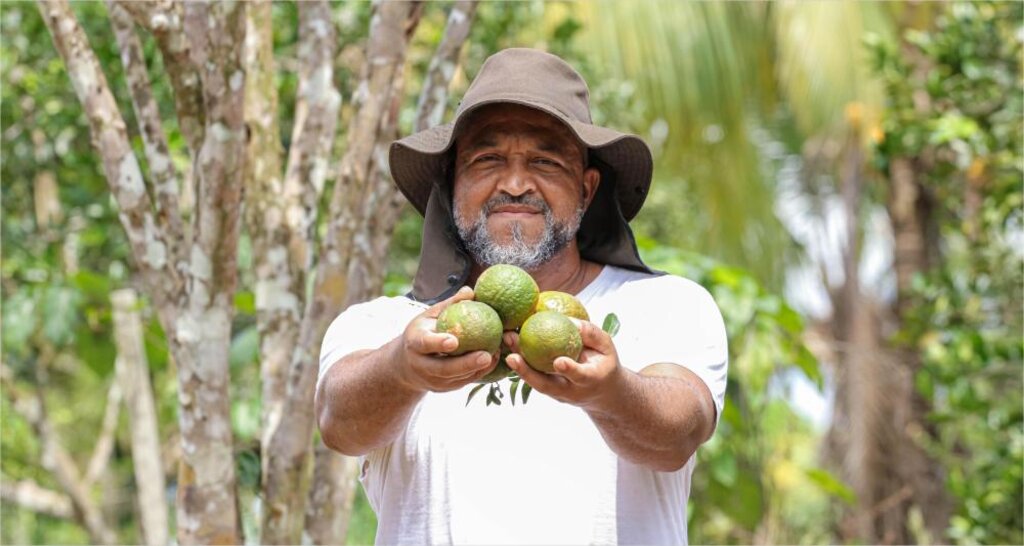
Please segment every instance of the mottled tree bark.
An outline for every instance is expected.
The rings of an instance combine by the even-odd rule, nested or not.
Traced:
[[[195,161],[197,178],[196,210],[192,220],[192,238],[187,305],[175,326],[171,345],[179,371],[179,422],[183,447],[178,482],[177,522],[179,543],[238,543],[242,541],[236,495],[236,483],[230,415],[228,352],[234,308],[245,139],[244,98],[245,76],[241,58],[245,27],[245,3],[193,2],[185,4],[185,28],[200,75],[206,124],[202,146]]]
[[[93,144],[100,155],[105,175],[119,209],[119,219],[126,233],[136,266],[145,285],[157,308],[163,311],[164,326],[173,325],[175,304],[183,291],[184,280],[172,266],[168,251],[168,235],[161,231],[152,213],[153,205],[147,193],[141,170],[128,140],[126,125],[119,111],[98,61],[66,0],[40,0],[39,7],[65,65],[89,123]]]
[[[297,543],[301,540],[309,478],[313,425],[313,391],[317,374],[319,348],[327,326],[341,308],[347,285],[346,274],[361,209],[361,197],[366,187],[375,144],[380,137],[380,124],[386,108],[392,104],[392,83],[404,68],[405,55],[411,31],[419,20],[420,4],[405,2],[378,2],[374,4],[367,48],[367,61],[354,101],[356,113],[349,129],[347,149],[341,163],[341,174],[333,193],[326,236],[321,245],[312,297],[304,309],[299,338],[289,364],[285,399],[280,418],[271,432],[270,449],[273,454],[264,483],[264,495],[278,500],[273,506],[267,505],[264,525],[276,542]]]
[[[152,546],[161,546],[168,542],[168,515],[165,497],[165,484],[160,451],[159,429],[143,338],[143,327],[135,291],[131,289],[120,289],[111,294],[117,356],[115,364],[117,380],[125,394],[131,433],[132,457],[142,532],[145,544]]]
[[[165,132],[146,68],[142,46],[135,32],[133,22],[123,3],[107,0],[107,5],[129,87],[130,95],[142,138],[150,176],[158,229],[168,235],[169,254],[175,267],[183,271],[186,265],[182,222],[179,209],[179,176],[171,158]]]
[[[349,286],[342,308],[364,301],[380,294],[386,272],[388,250],[395,225],[406,202],[391,178],[387,162],[387,153],[390,142],[398,137],[397,125],[405,83],[400,73],[392,82],[392,104],[386,110],[374,152],[367,190],[360,211],[361,223],[356,233],[364,234],[369,244],[354,245],[348,273]],[[354,460],[331,451],[317,441],[314,476],[306,518],[306,531],[314,543],[325,544],[344,540],[357,486],[356,477],[359,470]],[[417,105],[413,131],[419,131],[441,123],[447,101],[448,87],[457,67],[459,54],[468,35],[477,2],[461,1],[453,5],[441,40],[430,63]]]
[[[280,141],[278,118],[278,97],[275,78],[276,67],[273,55],[272,3],[268,0],[259,0],[249,4],[247,12],[247,29],[243,59],[247,80],[245,92],[245,119],[249,134],[246,152],[245,181],[245,221],[252,243],[252,253],[256,279],[255,298],[260,345],[259,349],[261,390],[261,428],[264,437],[261,442],[261,473],[266,476],[268,463],[273,455],[267,449],[266,435],[270,418],[279,413],[280,400],[284,393],[284,373],[289,355],[297,337],[304,272],[290,261],[287,243],[291,236],[285,218],[289,196],[283,194],[281,171],[284,151]]]
[[[319,198],[321,193],[336,127],[341,98],[333,83],[333,62],[336,39],[329,4],[324,1],[299,3],[299,83],[291,145],[283,180],[277,121],[278,111],[274,75],[270,2],[251,5],[246,52],[250,82],[246,92],[247,116],[251,134],[248,153],[251,163],[248,180],[249,227],[255,248],[257,321],[259,326],[262,381],[262,436],[261,441],[263,484],[262,542],[274,544],[290,542],[294,519],[282,526],[279,506],[287,506],[297,482],[281,487],[284,481],[275,477],[281,467],[270,464],[276,456],[271,447],[271,435],[280,421],[286,397],[285,373],[297,340],[305,295],[306,278],[312,259],[310,249]]]
[[[126,127],[93,52],[65,0],[40,0],[39,5],[82,104],[142,280],[166,333],[179,376],[179,423],[181,439],[177,511],[178,543],[241,543],[231,439],[228,363],[242,187],[249,187],[248,223],[253,234],[257,274],[256,290],[264,381],[264,542],[298,543],[306,514],[309,540],[343,542],[354,488],[354,462],[323,450],[316,476],[329,487],[313,490],[309,515],[305,511],[313,421],[312,404],[318,349],[327,326],[344,305],[379,293],[388,243],[403,202],[386,172],[386,145],[397,136],[396,125],[401,105],[406,49],[424,8],[419,2],[375,2],[364,70],[354,98],[355,110],[332,199],[326,237],[312,253],[317,206],[323,188],[341,100],[333,84],[334,31],[327,2],[300,3],[300,83],[292,141],[284,171],[278,133],[269,3],[181,2],[166,0],[108,3],[150,169],[150,192],[129,142]],[[142,49],[129,18],[155,37],[173,90],[178,124],[189,148],[192,165],[182,177],[170,163],[167,142],[143,61]],[[446,91],[476,3],[459,1],[453,9],[418,106],[417,128],[441,121]],[[319,257],[312,299],[304,297],[313,254]]]
[[[197,155],[203,141],[205,128],[205,116],[203,106],[203,94],[199,73],[200,67],[193,59],[190,43],[185,34],[184,23],[184,12],[182,2],[175,0],[150,0],[144,1],[116,0],[132,17],[139,25],[153,35],[161,52],[164,64],[173,92],[179,128],[187,143],[193,158]]]
[[[357,458],[342,455],[328,448],[318,438],[314,451],[315,462],[312,483],[306,509],[304,538],[315,544],[339,544],[345,542],[349,526],[356,490],[359,486],[356,479],[359,470]]]

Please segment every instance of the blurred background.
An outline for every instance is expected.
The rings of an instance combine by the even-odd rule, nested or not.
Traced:
[[[595,122],[639,134],[649,143],[657,160],[652,191],[633,227],[648,264],[698,281],[712,292],[727,322],[731,357],[726,407],[715,437],[699,450],[688,515],[692,544],[1024,544],[1024,431],[1022,417],[1024,242],[1022,174],[1024,4],[1017,2],[458,2],[431,2],[407,8],[396,39],[374,25],[383,8],[371,3],[249,3],[236,53],[248,76],[244,99],[248,167],[234,181],[245,186],[244,198],[217,202],[195,179],[210,176],[192,160],[205,141],[188,125],[172,25],[161,24],[155,12],[84,0],[67,7],[83,30],[123,124],[124,153],[138,158],[159,229],[194,225],[195,210],[235,210],[239,233],[220,235],[237,279],[219,286],[233,313],[219,363],[187,361],[164,333],[175,326],[166,309],[193,309],[194,290],[181,288],[185,304],[161,291],[160,264],[138,265],[156,243],[127,237],[123,195],[111,192],[111,140],[90,139],[102,115],[83,106],[71,76],[90,57],[59,50],[42,14],[48,3],[5,2],[0,6],[2,83],[2,428],[0,432],[0,538],[3,543],[164,543],[175,540],[176,498],[183,479],[183,370],[219,365],[230,380],[228,413],[238,542],[374,542],[375,516],[352,478],[352,462],[329,457],[318,442],[290,452],[273,441],[271,403],[310,403],[301,391],[267,391],[286,369],[314,371],[324,325],[345,305],[377,295],[405,294],[418,259],[421,218],[389,188],[381,151],[394,136],[447,119],[486,56],[504,47],[542,48],[568,59],[589,81]],[[274,285],[273,258],[282,232],[281,254],[295,257],[295,234],[307,236],[289,281]],[[274,483],[290,483],[292,530],[276,536]],[[292,344],[274,345],[273,311],[294,299]],[[372,72],[375,36],[401,50],[390,74]],[[329,279],[320,261],[328,244],[353,254],[340,278]],[[291,481],[275,478],[275,459],[306,458]],[[296,224],[272,207],[290,198],[304,214]],[[291,192],[286,181],[306,176],[322,186]],[[148,70],[148,95],[139,88],[138,65]],[[314,150],[323,161],[303,164],[302,150]],[[494,481],[514,486],[514,476],[500,470]],[[268,364],[283,345],[283,367]],[[370,241],[360,260],[359,232]]]

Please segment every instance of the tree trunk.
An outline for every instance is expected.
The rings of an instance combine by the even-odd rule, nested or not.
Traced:
[[[264,482],[265,497],[276,501],[266,505],[264,542],[298,543],[301,538],[309,480],[309,466],[313,425],[313,398],[320,343],[329,323],[341,308],[346,291],[346,274],[358,220],[356,203],[360,203],[372,160],[372,152],[380,134],[380,121],[392,99],[392,82],[404,68],[405,53],[409,38],[409,20],[418,21],[421,6],[405,2],[377,2],[374,6],[368,42],[365,71],[355,100],[356,114],[349,130],[347,151],[342,161],[341,178],[335,186],[327,234],[320,249],[312,300],[306,302],[298,340],[289,365],[285,399],[280,419],[271,433],[269,452],[273,453]]]
[[[903,382],[899,385],[901,402],[896,414],[899,429],[905,439],[898,454],[900,472],[912,495],[905,504],[905,511],[915,507],[920,510],[930,540],[937,542],[945,540],[953,505],[945,484],[946,473],[939,462],[927,455],[922,446],[924,436],[936,437],[937,432],[927,419],[932,407],[927,399],[916,390],[913,380],[921,365],[920,357],[915,351],[904,348],[896,348],[900,355]],[[914,277],[929,270],[937,260],[936,244],[931,234],[934,233],[931,199],[918,180],[915,163],[908,158],[896,158],[891,161],[889,175],[889,199],[887,205],[895,242],[894,263],[897,276],[897,300],[893,310],[899,326],[902,326],[911,304],[912,282]]]
[[[206,125],[203,143],[196,160],[197,186],[196,210],[193,218],[187,305],[177,322],[171,344],[179,374],[179,420],[183,449],[179,470],[177,513],[179,543],[242,543],[237,497],[230,410],[228,355],[237,271],[236,260],[245,148],[244,101],[245,76],[241,56],[245,27],[245,5],[241,3],[195,2],[185,5],[185,31],[193,47],[192,55],[199,68]]]
[[[364,234],[369,244],[355,245],[348,273],[349,287],[342,309],[354,303],[366,301],[380,294],[386,272],[387,254],[394,228],[405,202],[390,176],[387,163],[387,148],[398,135],[397,123],[404,91],[404,79],[399,75],[392,83],[393,103],[382,121],[366,195],[361,213],[363,223],[358,232]],[[306,531],[315,544],[329,544],[344,541],[358,484],[356,478],[359,468],[354,459],[333,452],[317,441],[314,474],[306,517]],[[443,35],[429,66],[417,105],[413,132],[441,123],[448,97],[448,87],[457,67],[459,54],[468,35],[477,4],[474,0],[453,3]]]
[[[833,296],[834,335],[837,342],[836,391],[835,410],[828,438],[830,458],[836,463],[845,482],[850,484],[857,497],[857,506],[839,522],[839,534],[848,540],[860,540],[883,544],[906,543],[905,515],[890,509],[894,495],[899,496],[902,485],[898,471],[889,463],[892,447],[902,441],[892,419],[899,380],[899,371],[883,344],[881,310],[873,298],[862,289],[859,276],[863,195],[864,191],[863,168],[864,158],[861,150],[859,116],[851,116],[851,130],[846,142],[840,180],[846,226],[846,239],[843,251],[844,282]]]
[[[122,289],[112,293],[114,330],[118,356],[115,363],[118,382],[125,393],[131,431],[132,455],[136,486],[138,490],[138,506],[141,513],[140,521],[145,544],[152,546],[166,545],[168,538],[168,523],[164,476],[160,453],[159,431],[143,338],[143,328],[138,309],[138,303],[134,289]]]
[[[247,177],[248,195],[248,226],[253,238],[257,281],[256,290],[257,321],[260,332],[261,377],[263,384],[261,455],[263,482],[262,542],[271,544],[288,543],[293,540],[290,525],[280,525],[279,507],[287,505],[293,489],[301,487],[301,482],[284,483],[274,478],[276,469],[271,463],[277,456],[271,446],[271,435],[280,422],[286,397],[285,372],[297,342],[306,286],[306,273],[310,268],[314,221],[335,133],[341,98],[333,83],[333,59],[336,39],[329,6],[325,1],[299,3],[300,74],[291,147],[283,180],[281,169],[281,150],[277,120],[278,110],[273,67],[271,4],[264,1],[250,6],[247,64],[250,81],[246,94],[247,114],[251,134],[248,153],[251,164]]]
[[[345,456],[328,448],[318,438],[314,451],[315,467],[305,517],[305,537],[313,544],[343,544],[347,536],[356,490],[359,485],[357,481],[359,467],[357,458]]]

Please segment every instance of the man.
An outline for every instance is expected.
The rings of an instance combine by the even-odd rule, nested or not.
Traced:
[[[710,437],[723,406],[728,352],[722,317],[708,292],[688,279],[653,273],[640,261],[628,222],[639,211],[650,183],[652,162],[648,147],[639,138],[591,124],[586,83],[569,65],[554,55],[527,49],[508,49],[489,57],[466,93],[453,122],[397,141],[391,148],[390,167],[397,184],[425,218],[421,262],[409,297],[383,298],[349,308],[334,321],[324,339],[316,400],[318,421],[324,443],[337,451],[361,458],[361,481],[378,518],[377,543],[561,544],[604,543],[685,544],[687,504],[696,448]],[[497,357],[481,351],[451,358],[457,339],[434,330],[437,315],[452,302],[473,298],[471,286],[484,267],[507,262],[527,269],[542,289],[574,293],[595,320],[616,312],[622,326],[614,339],[589,322],[578,322],[585,348],[578,362],[561,357],[551,375],[533,371],[516,352],[506,362],[537,391],[525,405],[487,406],[479,399],[466,406],[467,392],[496,365]],[[506,332],[505,342],[516,350],[517,334]]]

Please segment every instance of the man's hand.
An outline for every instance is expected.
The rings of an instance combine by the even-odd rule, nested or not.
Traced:
[[[409,389],[419,392],[445,392],[455,390],[482,377],[492,370],[497,363],[498,355],[477,351],[455,357],[445,356],[458,348],[458,340],[454,335],[436,332],[437,318],[444,309],[456,302],[474,299],[473,289],[464,287],[452,297],[429,308],[411,321],[405,330],[398,346],[399,356],[394,360],[398,367],[398,373],[401,383]]]
[[[505,361],[531,387],[557,400],[587,409],[593,409],[600,405],[601,400],[614,392],[623,379],[623,371],[614,345],[610,336],[593,323],[569,318],[579,328],[584,346],[578,361],[565,357],[559,357],[553,362],[555,373],[549,374],[537,371],[530,367],[519,352],[517,333],[505,332],[504,342],[514,351]]]

